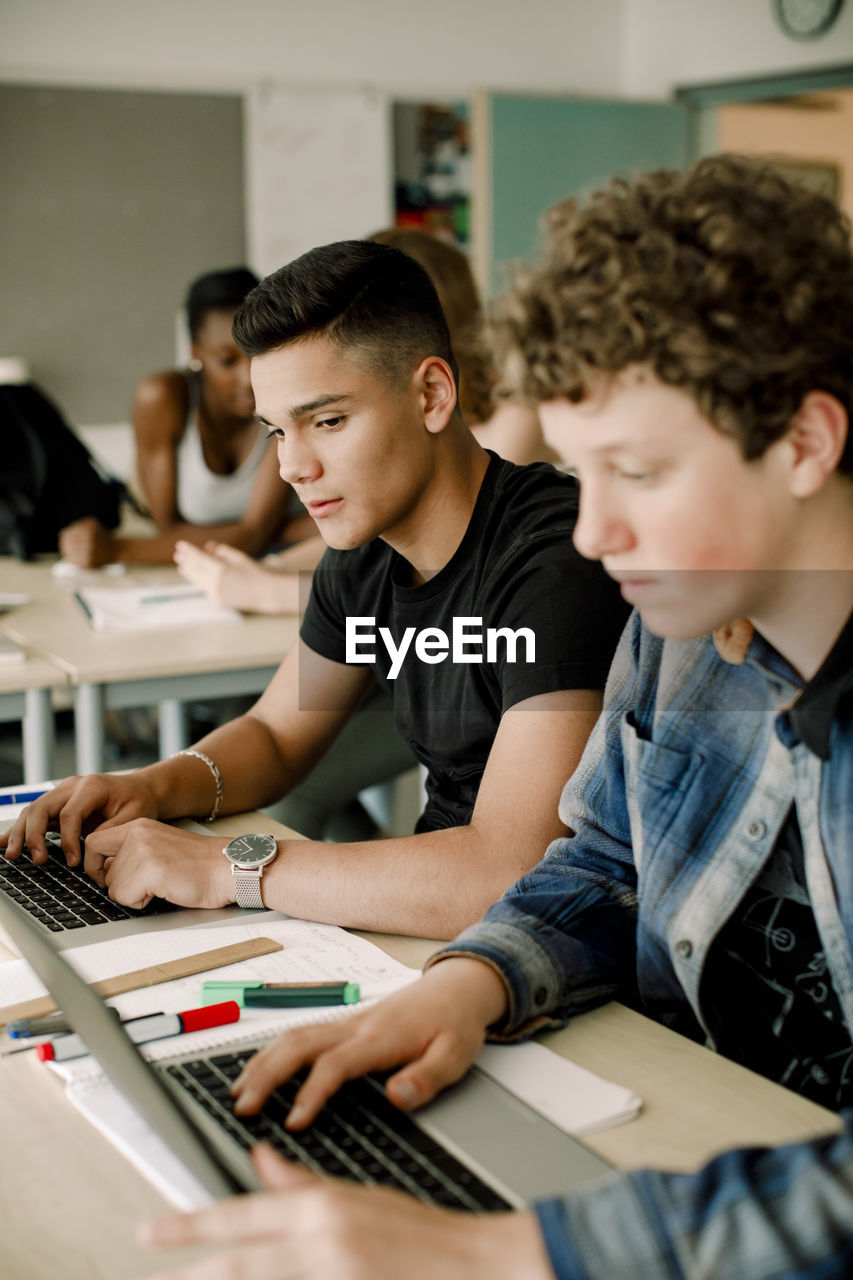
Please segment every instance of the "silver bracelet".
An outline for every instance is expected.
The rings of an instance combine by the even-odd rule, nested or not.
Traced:
[[[218,817],[223,797],[223,786],[220,771],[215,762],[207,755],[195,749],[183,749],[175,754],[172,758],[179,756],[189,756],[197,758],[207,765],[213,776],[216,789],[214,804],[208,816],[202,820],[207,823],[212,823]]]

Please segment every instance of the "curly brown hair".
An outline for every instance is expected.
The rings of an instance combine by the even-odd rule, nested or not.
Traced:
[[[437,291],[449,328],[452,347],[459,369],[459,405],[466,422],[473,425],[485,423],[494,411],[494,389],[496,378],[490,355],[484,343],[483,334],[484,323],[480,299],[468,259],[461,250],[429,233],[415,229],[394,227],[373,233],[368,239],[389,245],[415,259],[428,273]]]
[[[561,397],[577,402],[587,397],[593,379],[644,364],[663,382],[690,393],[710,422],[739,441],[746,460],[757,458],[785,433],[808,391],[823,390],[837,397],[850,417],[853,406],[853,260],[848,219],[828,200],[784,179],[767,163],[727,155],[704,159],[687,175],[660,171],[628,181],[614,180],[584,205],[571,199],[554,206],[545,217],[548,240],[545,263],[519,272],[512,289],[494,306],[491,331],[506,385],[535,403]],[[839,469],[853,473],[853,441],[849,435]]]

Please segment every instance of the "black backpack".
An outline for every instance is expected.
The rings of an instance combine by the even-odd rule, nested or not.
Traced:
[[[0,553],[27,559],[40,552],[57,552],[59,530],[83,516],[94,516],[109,530],[118,526],[125,485],[103,473],[80,438],[74,433],[58,409],[37,386],[31,383],[0,386]]]

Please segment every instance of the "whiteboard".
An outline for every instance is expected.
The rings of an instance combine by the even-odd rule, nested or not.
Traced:
[[[368,90],[348,90],[266,85],[249,94],[246,105],[246,221],[250,262],[261,275],[270,273],[314,246],[342,239],[360,238],[393,222],[393,196],[391,104],[387,96]]]

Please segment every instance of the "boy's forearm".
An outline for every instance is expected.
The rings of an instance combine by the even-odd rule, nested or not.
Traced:
[[[494,900],[528,868],[523,861],[509,861],[498,843],[469,826],[404,837],[346,844],[311,841],[290,842],[264,875],[263,894],[266,905],[295,916],[356,928],[440,939],[451,938],[478,919]]]
[[[274,801],[299,779],[295,774],[290,776],[280,753],[268,731],[255,717],[244,715],[214,731],[193,744],[192,748],[213,761],[221,779],[222,794],[219,812],[223,814],[251,811]],[[182,817],[206,817],[213,809],[216,798],[216,773],[204,760],[194,756],[180,754],[137,771],[152,788],[158,803],[160,819],[167,820]]]
[[[428,962],[429,981],[437,990],[440,985],[444,990],[446,999],[459,1007],[464,1007],[473,1024],[481,1027],[485,1030],[505,1017],[509,999],[508,989],[503,977],[498,970],[478,957],[448,955],[436,963]]]
[[[217,777],[215,771],[201,757],[179,754],[136,771],[138,776],[151,788],[158,806],[158,818],[162,821],[184,818],[206,819],[217,808],[218,813],[225,811],[222,802],[217,806]]]

